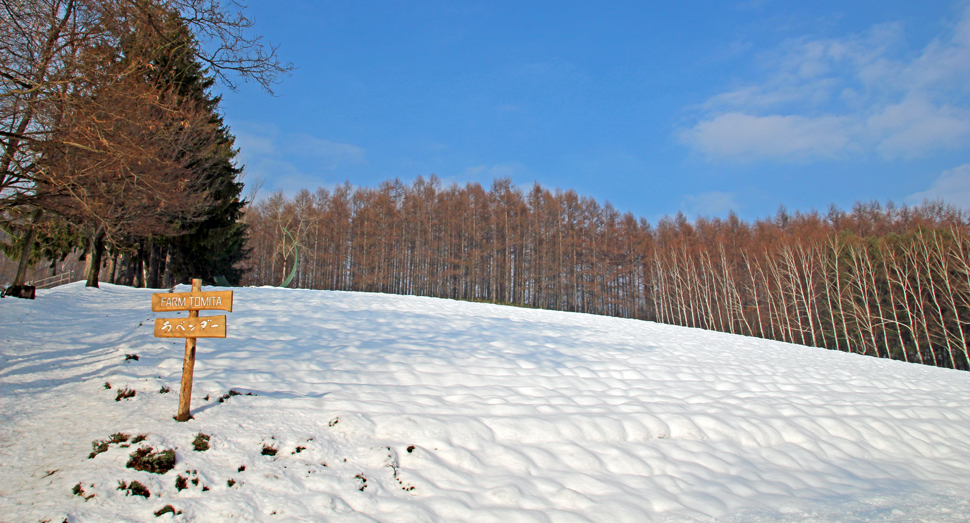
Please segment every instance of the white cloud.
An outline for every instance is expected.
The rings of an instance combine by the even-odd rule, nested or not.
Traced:
[[[952,148],[966,144],[970,135],[970,110],[948,105],[937,106],[922,99],[913,98],[885,107],[882,112],[869,118],[866,124],[870,134],[878,138],[877,148],[885,157],[906,156],[914,156],[931,149]]]
[[[491,178],[506,177],[511,177],[514,175],[524,172],[524,166],[517,162],[510,162],[490,166],[487,171],[487,175]]]
[[[245,166],[244,173],[248,180],[260,179],[266,184],[260,192],[265,195],[279,189],[291,195],[304,188],[311,189],[334,181],[328,178],[342,169],[356,165],[366,163],[366,149],[355,145],[335,142],[318,138],[309,134],[285,132],[274,126],[258,126],[243,122],[233,126],[233,133],[236,137],[236,145],[240,150],[239,162]]]
[[[964,164],[953,169],[945,171],[935,180],[927,190],[910,195],[907,199],[908,203],[919,204],[926,200],[941,200],[964,209],[970,208],[970,164]]]
[[[235,130],[233,132],[235,139],[234,145],[240,149],[241,154],[251,156],[273,154],[275,151],[274,139],[270,136],[253,134],[245,131]]]
[[[234,127],[233,132],[236,137],[236,145],[245,161],[253,161],[268,157],[280,160],[293,156],[310,157],[326,160],[322,163],[317,162],[318,166],[327,169],[335,169],[341,165],[366,163],[366,149],[355,145],[335,142],[318,138],[309,134],[284,132],[273,126],[260,126],[241,124]]]
[[[887,159],[924,156],[937,150],[970,147],[970,102],[965,89],[970,81],[970,5],[965,5],[951,35],[934,39],[917,53],[906,53],[902,24],[878,24],[862,34],[832,39],[794,39],[760,58],[765,72],[763,79],[733,88],[712,97],[698,107],[697,121],[679,134],[683,142],[712,159],[795,161],[799,162],[840,157],[846,154],[875,154]]]
[[[788,116],[773,115],[757,116],[735,112],[719,115],[710,120],[700,122],[693,128],[682,134],[682,139],[688,143],[712,156],[733,158],[740,160],[753,160],[762,158],[803,159],[814,157],[836,157],[853,146],[847,123],[843,118],[830,116],[811,118],[796,115]]]
[[[301,189],[305,188],[310,189],[322,185],[319,179],[305,172],[291,162],[271,158],[261,157],[247,164],[245,171],[248,180],[261,180],[267,184],[260,190],[260,194],[267,195],[277,190],[281,190],[288,195],[296,194]]]
[[[511,177],[525,171],[524,167],[521,163],[515,162],[509,162],[493,165],[486,164],[468,167],[462,171],[462,173],[455,177],[455,181],[461,180],[472,181],[470,180],[489,181],[493,179],[503,177]]]
[[[455,183],[462,185],[471,182],[476,182],[487,187],[497,178],[507,177],[512,178],[516,176],[520,176],[529,172],[523,164],[516,162],[507,162],[498,164],[485,164],[470,166],[464,169],[459,173],[451,175],[442,175],[441,178],[443,185],[449,185]]]
[[[365,162],[365,149],[351,144],[338,143],[320,139],[306,134],[295,134],[287,139],[286,150],[292,153],[326,160],[325,168],[335,169],[342,164],[356,164]]]
[[[472,166],[465,169],[459,176],[460,178],[467,179],[474,179],[486,171],[488,165],[479,165],[477,166]]]
[[[713,191],[692,195],[686,196],[682,205],[687,211],[694,215],[708,216],[717,215],[723,215],[732,210],[737,210],[739,207],[735,200],[736,195],[733,193]]]

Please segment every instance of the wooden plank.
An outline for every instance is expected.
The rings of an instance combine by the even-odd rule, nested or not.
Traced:
[[[152,311],[156,312],[218,310],[232,312],[233,291],[224,291],[193,292],[185,293],[156,293],[152,295]]]
[[[168,338],[226,338],[226,315],[217,316],[192,317],[184,318],[156,318],[155,327],[154,333],[155,337]],[[196,310],[190,313],[198,314]]]

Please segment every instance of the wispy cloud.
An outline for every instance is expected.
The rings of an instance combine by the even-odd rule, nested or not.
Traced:
[[[448,179],[458,182],[465,181],[491,182],[494,178],[511,177],[525,172],[526,170],[522,164],[517,162],[508,162],[491,165],[486,164],[467,167],[457,177],[451,177]]]
[[[698,123],[690,132],[688,139],[692,145],[713,156],[731,158],[745,161],[766,158],[775,158],[783,160],[804,160],[820,157],[834,157],[843,153],[853,142],[851,127],[844,117],[828,116],[812,118],[798,115],[779,115],[755,116],[739,112],[733,112],[720,115]]]
[[[736,194],[727,192],[711,191],[694,195],[687,195],[681,205],[688,213],[697,216],[708,216],[723,215],[732,210],[737,211],[739,207],[735,200]]]
[[[255,182],[259,180],[266,183],[259,192],[260,196],[265,196],[280,189],[288,195],[292,195],[305,188],[311,190],[324,184],[319,177],[306,172],[291,162],[264,157],[260,157],[251,162],[246,164],[246,180]]]
[[[285,152],[325,160],[324,168],[334,169],[343,164],[356,164],[365,162],[365,149],[351,144],[338,143],[321,139],[305,134],[294,134],[286,139],[286,144],[283,148]]]
[[[916,53],[907,53],[903,28],[900,24],[880,24],[861,34],[841,38],[823,39],[802,38],[788,41],[778,49],[760,56],[763,78],[720,93],[696,108],[698,116],[694,124],[680,133],[681,141],[710,158],[749,161],[767,159],[789,163],[872,154],[888,159],[922,156],[936,151],[970,146],[970,105],[965,91],[970,77],[970,5],[963,6],[956,26],[947,35],[940,35]]]
[[[333,181],[327,179],[340,169],[366,163],[366,152],[364,148],[355,145],[324,140],[308,134],[284,132],[273,126],[256,126],[243,123],[233,126],[233,132],[236,137],[236,145],[240,150],[239,160],[245,167],[245,174],[248,180],[260,179],[265,182],[264,193],[280,190],[291,194],[303,188],[311,189]]]
[[[232,129],[235,136],[235,146],[239,148],[241,155],[248,156],[270,155],[276,152],[275,141],[271,135],[264,135],[253,133],[238,129]]]
[[[953,169],[945,171],[935,180],[927,190],[912,194],[907,199],[908,203],[919,204],[926,200],[941,200],[952,205],[965,209],[970,209],[970,164],[964,164]]]

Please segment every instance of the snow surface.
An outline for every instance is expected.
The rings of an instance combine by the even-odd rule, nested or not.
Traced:
[[[726,334],[623,319],[393,295],[256,288],[235,289],[235,311],[228,314],[228,339],[199,339],[191,422],[175,423],[184,341],[153,338],[153,319],[175,314],[150,312],[150,290],[110,286],[89,290],[79,283],[41,292],[36,301],[0,299],[0,521],[102,521],[579,522],[970,521],[970,374]],[[176,449],[176,470],[160,475],[126,468],[129,452],[144,445]],[[118,432],[147,435],[145,442],[127,448],[112,443],[108,451],[88,459],[92,443]],[[119,481],[144,483],[152,494],[146,499],[117,489]],[[195,451],[191,442],[200,431],[211,436],[209,451]],[[138,391],[132,399],[114,401],[123,386]],[[166,504],[183,513],[154,516]],[[183,491],[174,486],[179,474],[190,481]],[[262,455],[264,444],[279,449],[275,456]],[[231,388],[244,394],[218,402]],[[89,499],[71,494],[79,482]]]

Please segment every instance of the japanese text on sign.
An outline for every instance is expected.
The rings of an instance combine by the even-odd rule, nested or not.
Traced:
[[[155,320],[155,337],[186,338],[226,338],[226,315],[216,316],[195,317],[183,318],[159,318]]]

